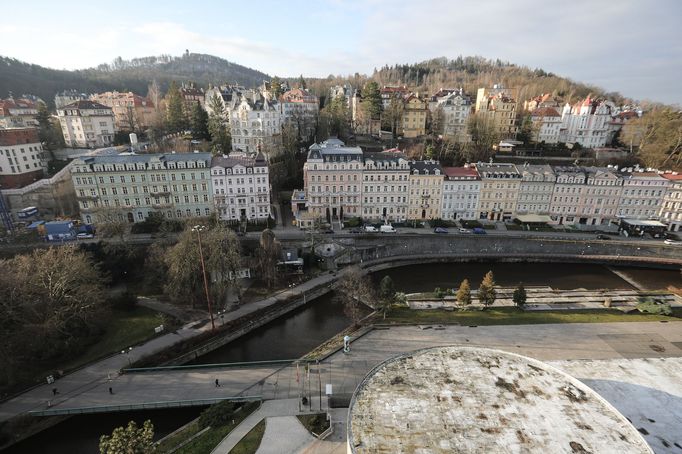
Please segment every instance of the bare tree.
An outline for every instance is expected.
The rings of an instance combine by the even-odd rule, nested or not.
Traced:
[[[337,296],[344,306],[344,312],[351,321],[354,326],[358,326],[363,314],[362,306],[367,303],[373,304],[376,299],[375,293],[369,277],[364,274],[359,266],[352,266],[344,272],[338,283],[337,292]]]
[[[256,253],[259,269],[262,277],[269,289],[273,288],[278,278],[277,265],[281,250],[281,244],[276,238],[274,233],[269,229],[265,229],[261,234],[260,241],[260,245]]]

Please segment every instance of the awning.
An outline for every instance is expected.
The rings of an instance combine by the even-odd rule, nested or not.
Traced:
[[[548,223],[553,220],[547,215],[527,214],[529,215],[517,215],[516,218],[522,223]]]
[[[656,220],[651,220],[629,219],[622,219],[622,221],[630,225],[636,226],[653,227],[666,227],[666,225]]]

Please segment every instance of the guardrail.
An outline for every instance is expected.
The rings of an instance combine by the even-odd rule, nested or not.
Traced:
[[[271,366],[286,365],[296,363],[304,363],[315,362],[315,360],[299,359],[285,359],[281,360],[274,360],[247,362],[219,363],[206,364],[188,365],[180,365],[160,366],[133,368],[126,368],[122,369],[122,373],[135,373],[160,372],[178,370],[192,370],[201,369],[224,368],[245,368],[254,367],[252,368]]]
[[[131,404],[112,405],[83,407],[58,409],[60,408],[29,411],[28,414],[32,416],[45,416],[66,415],[85,414],[102,413],[122,411],[143,410],[166,408],[174,408],[200,406],[210,405],[224,401],[243,402],[258,401],[262,400],[262,396],[235,396],[231,397],[172,401],[148,402]]]

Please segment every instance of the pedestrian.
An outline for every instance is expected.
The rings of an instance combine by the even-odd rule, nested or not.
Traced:
[[[109,390],[109,394],[113,395],[113,391],[112,387],[109,387],[108,390]]]
[[[57,396],[55,395],[59,394],[58,390],[56,387],[52,389],[53,395],[53,396]]]
[[[219,382],[219,379],[215,379],[215,387],[217,388],[221,386]]]

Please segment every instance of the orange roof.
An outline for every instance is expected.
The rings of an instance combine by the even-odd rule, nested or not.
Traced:
[[[682,181],[682,174],[679,174],[675,175],[671,173],[665,173],[660,176],[673,181]]]
[[[531,114],[532,116],[537,117],[546,117],[544,116],[553,117],[558,117],[562,116],[556,111],[556,109],[548,107],[544,107],[546,108],[539,108],[534,110]]]

